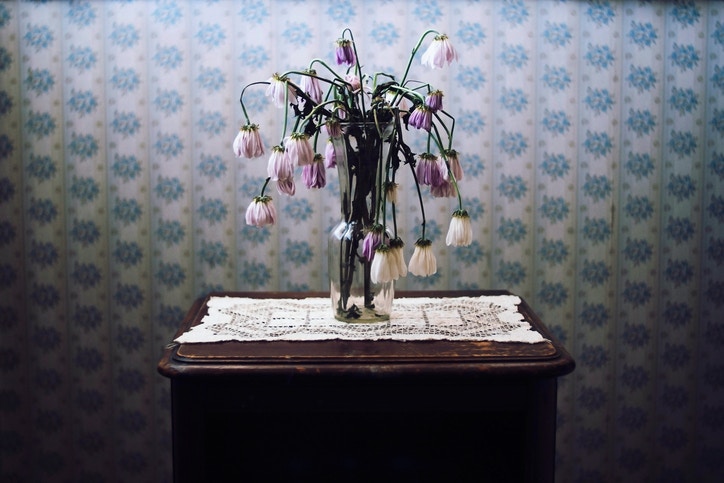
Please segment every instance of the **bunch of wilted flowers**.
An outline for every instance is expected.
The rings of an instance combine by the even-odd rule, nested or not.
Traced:
[[[346,28],[336,43],[336,63],[347,68],[341,75],[319,59],[313,59],[305,70],[273,74],[267,81],[250,83],[242,90],[240,101],[245,120],[232,145],[237,157],[256,158],[266,153],[258,125],[251,122],[244,106],[244,92],[253,85],[267,85],[266,94],[276,106],[286,110],[280,143],[272,147],[267,166],[267,177],[259,195],[254,197],[246,212],[246,224],[257,226],[274,225],[277,215],[272,198],[265,191],[273,180],[279,193],[291,196],[295,193],[294,169],[299,168],[306,188],[323,188],[326,184],[326,169],[336,167],[339,143],[330,142],[345,136],[354,124],[372,123],[379,142],[388,144],[387,154],[376,168],[375,179],[371,191],[370,215],[363,243],[363,254],[371,263],[371,278],[375,283],[395,280],[409,272],[418,276],[428,276],[437,272],[437,266],[431,242],[425,235],[425,217],[421,186],[428,186],[433,197],[457,197],[459,208],[453,211],[446,241],[448,246],[467,246],[473,241],[470,217],[464,208],[457,182],[463,175],[458,153],[452,148],[455,119],[443,109],[443,93],[424,82],[407,79],[413,60],[427,36],[435,35],[421,58],[422,64],[434,69],[444,67],[457,59],[457,53],[446,35],[430,30],[423,33],[412,52],[401,80],[388,73],[363,74],[352,32]],[[405,264],[402,251],[404,245],[397,233],[395,210],[398,186],[396,172],[404,164],[410,168],[420,202],[422,229],[409,264]],[[410,127],[427,133],[427,151],[414,154],[402,137]],[[323,148],[319,148],[318,138],[323,132],[327,139]],[[289,126],[289,108],[294,110],[294,124]],[[385,207],[389,204],[392,209],[390,217]]]

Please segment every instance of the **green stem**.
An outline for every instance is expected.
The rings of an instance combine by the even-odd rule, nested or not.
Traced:
[[[430,29],[423,33],[419,39],[416,45],[413,49],[409,58],[408,63],[400,84],[404,85],[410,70],[412,62],[423,41],[427,35],[431,33],[435,33],[436,35],[440,35],[436,30]]]
[[[246,89],[250,87],[255,85],[264,84],[268,85],[271,83],[268,81],[258,81],[249,84],[244,87],[241,92],[239,100],[242,110],[244,116],[246,120],[247,124],[251,124],[251,122],[243,102],[243,96]]]

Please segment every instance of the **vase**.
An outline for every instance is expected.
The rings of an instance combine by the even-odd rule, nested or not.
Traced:
[[[394,295],[394,281],[374,284],[371,278],[372,261],[363,255],[363,242],[368,229],[376,222],[383,186],[384,170],[389,152],[389,143],[385,141],[391,126],[381,127],[372,123],[345,123],[340,136],[333,138],[339,180],[341,220],[332,228],[328,244],[328,266],[330,285],[330,296],[334,318],[346,322],[372,322],[388,320],[391,312]]]

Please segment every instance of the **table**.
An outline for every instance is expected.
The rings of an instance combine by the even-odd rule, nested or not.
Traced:
[[[334,340],[298,342],[278,341],[168,344],[158,365],[159,372],[171,380],[174,482],[275,481],[442,481],[553,482],[556,421],[557,378],[573,371],[576,363],[523,299],[518,309],[529,323],[548,340],[536,344],[478,341],[365,341]],[[297,298],[321,295],[297,293],[226,292],[195,300],[174,339],[199,323],[205,314],[207,297],[216,296],[272,298]],[[499,295],[511,295],[506,291],[403,292],[396,297]]]

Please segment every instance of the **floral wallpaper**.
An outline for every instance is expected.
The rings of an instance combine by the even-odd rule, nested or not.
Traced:
[[[723,2],[399,0],[242,0],[236,1],[128,0],[120,1],[8,1],[0,3],[0,481],[170,481],[170,383],[155,372],[158,360],[193,299],[213,290],[327,290],[325,240],[338,215],[334,172],[324,190],[297,189],[295,197],[275,196],[279,223],[262,229],[245,226],[243,213],[265,177],[265,161],[234,158],[231,144],[243,119],[238,99],[243,84],[302,67],[314,57],[333,59],[335,41],[346,26],[352,28],[361,57],[373,71],[400,73],[416,38],[429,27],[447,33],[459,52],[459,62],[430,74],[417,62],[412,70],[445,92],[446,110],[456,116],[456,145],[466,173],[461,185],[475,233],[470,247],[446,248],[444,238],[452,205],[448,199],[429,200],[427,233],[435,245],[439,272],[427,279],[409,275],[397,284],[402,289],[507,289],[525,298],[574,356],[578,369],[559,383],[557,454],[558,482],[662,481],[717,481],[724,473],[724,323],[719,312],[724,304],[724,6]],[[267,147],[280,137],[284,118],[259,89],[244,97],[251,116],[262,126]],[[414,240],[420,218],[410,186],[402,194],[400,223]]]

